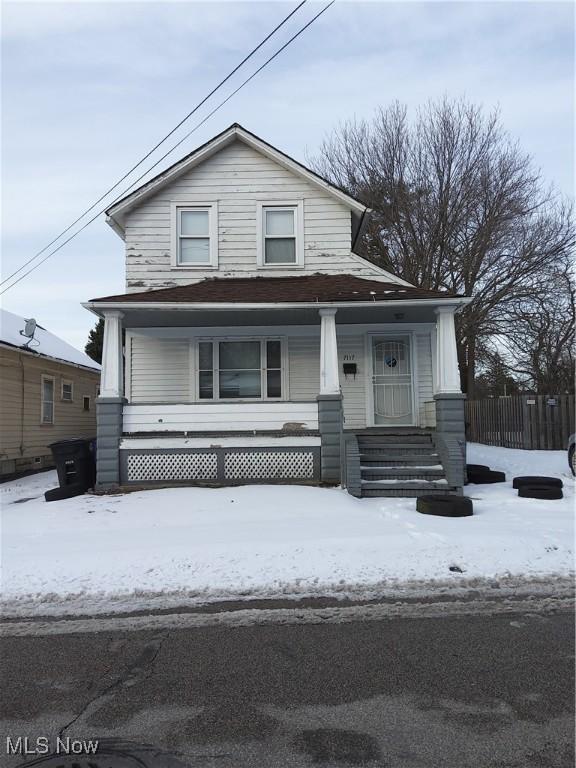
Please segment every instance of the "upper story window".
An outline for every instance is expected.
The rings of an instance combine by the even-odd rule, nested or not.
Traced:
[[[258,265],[266,267],[303,267],[303,203],[276,203],[272,205],[258,203],[258,225],[259,229],[258,246]]]
[[[173,205],[172,228],[172,266],[191,269],[201,267],[217,267],[218,253],[217,220],[217,207],[216,202],[208,205],[186,206]]]

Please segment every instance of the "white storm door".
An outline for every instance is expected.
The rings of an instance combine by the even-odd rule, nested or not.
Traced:
[[[410,426],[414,424],[413,384],[410,336],[372,337],[372,378],[374,421],[374,425],[393,426]]]

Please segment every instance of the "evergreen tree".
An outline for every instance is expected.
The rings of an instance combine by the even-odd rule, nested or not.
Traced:
[[[94,328],[89,333],[88,341],[85,347],[86,354],[101,365],[102,359],[104,328],[104,319],[99,319]]]

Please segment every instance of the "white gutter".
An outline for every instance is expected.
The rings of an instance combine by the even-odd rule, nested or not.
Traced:
[[[471,302],[473,297],[458,297],[460,298],[430,299],[402,299],[371,301],[331,302],[305,302],[235,303],[215,302],[195,303],[173,302],[117,302],[95,301],[82,303],[83,307],[98,315],[98,311],[111,310],[125,311],[130,310],[159,310],[194,311],[217,310],[246,310],[250,311],[268,309],[276,310],[289,309],[351,308],[373,308],[377,306],[385,306],[386,308],[406,306],[453,306],[462,307]]]

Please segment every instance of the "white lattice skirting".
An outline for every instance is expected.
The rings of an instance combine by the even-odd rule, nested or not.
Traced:
[[[139,453],[127,456],[127,478],[129,482],[140,481],[183,480],[217,480],[217,453],[167,453],[149,454]]]
[[[226,453],[224,467],[225,478],[234,480],[247,479],[309,479],[313,477],[314,461],[313,452],[263,452],[253,451],[249,452],[236,452]]]
[[[279,480],[313,480],[315,475],[315,451],[298,450],[257,450],[233,451],[222,449],[211,452],[143,452],[127,453],[125,457],[125,481],[131,482],[194,481],[210,481],[223,484],[227,482]]]

